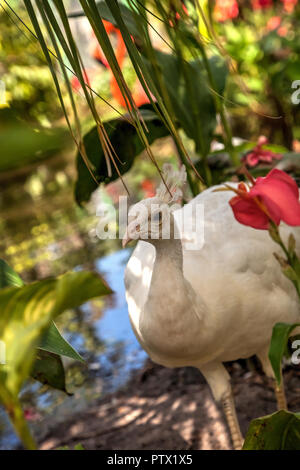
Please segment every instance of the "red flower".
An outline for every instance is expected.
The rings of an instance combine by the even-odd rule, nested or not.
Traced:
[[[223,22],[229,19],[232,19],[237,17],[239,13],[239,9],[238,4],[236,0],[216,0],[215,6],[214,9],[214,16],[216,20],[216,21]]]
[[[265,230],[269,229],[270,221],[272,221],[278,226],[282,221],[291,226],[300,226],[300,214],[299,191],[297,184],[289,175],[282,171],[274,168],[266,177],[260,177],[254,180],[250,189],[243,183],[239,184],[238,189],[232,189],[238,194],[229,201],[235,217],[238,222],[251,227]]]
[[[254,10],[263,9],[269,8],[272,7],[273,3],[273,1],[271,0],[252,0],[252,7]]]
[[[270,150],[263,149],[262,146],[268,143],[268,139],[264,136],[260,136],[256,145],[251,152],[247,153],[243,158],[243,160],[249,167],[253,167],[261,163],[272,163],[273,160],[280,160],[283,155],[275,153]]]

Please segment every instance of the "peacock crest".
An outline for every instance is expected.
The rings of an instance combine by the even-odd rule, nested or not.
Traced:
[[[186,174],[186,170],[183,164],[180,169],[174,168],[172,164],[168,163],[163,164],[162,174],[166,184],[162,181],[157,189],[156,193],[156,197],[163,203],[167,204],[174,203],[178,202],[182,197],[182,188],[186,181],[187,176]]]

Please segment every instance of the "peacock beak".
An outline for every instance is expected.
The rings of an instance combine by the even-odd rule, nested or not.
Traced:
[[[124,249],[127,245],[132,239],[129,237],[127,229],[125,233],[125,234],[122,240],[122,246]]]

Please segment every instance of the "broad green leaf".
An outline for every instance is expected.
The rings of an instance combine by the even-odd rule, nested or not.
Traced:
[[[145,147],[137,132],[136,128],[126,120],[119,118],[104,123],[104,127],[115,150],[122,163],[116,161],[121,174],[126,173],[132,166],[135,158],[145,149]],[[102,148],[99,142],[97,127],[93,127],[84,137],[84,144],[89,161],[94,165],[95,169],[94,173],[99,182],[103,182],[108,183],[117,179],[118,175],[114,167],[112,165],[112,177],[108,179],[106,162]],[[77,155],[77,180],[75,188],[75,194],[76,200],[79,204],[88,201],[93,191],[98,187],[96,183],[92,178],[87,168],[80,155]],[[140,112],[147,125],[149,132],[147,135],[149,144],[152,144],[156,139],[167,136],[171,133],[153,111],[150,105],[145,105],[140,108]]]
[[[57,152],[64,147],[69,140],[69,136],[64,129],[52,129],[34,128],[26,122],[17,119],[11,109],[0,109],[1,126],[0,133],[1,160],[0,158],[0,172],[7,171],[23,167],[30,164],[41,161]]]
[[[67,341],[63,337],[57,328],[53,321],[45,334],[39,347],[44,350],[53,353],[66,356],[76,360],[83,361],[83,359]],[[7,264],[4,260],[0,259],[0,289],[9,286],[19,286],[23,285],[23,282],[19,275]]]
[[[133,11],[121,3],[119,3],[119,6],[122,17],[128,29],[135,38],[139,38],[139,29],[136,24],[135,15]],[[102,19],[108,21],[118,28],[119,26],[116,21],[110,10],[106,4],[104,0],[97,2],[97,7],[100,15]],[[83,11],[78,11],[68,15],[69,18],[77,18],[85,15]]]
[[[57,328],[57,327],[53,321],[43,338],[39,347],[41,349],[53,353],[71,358],[79,361],[84,362],[84,360],[76,351],[63,337]]]
[[[41,342],[46,344],[44,346],[45,352],[38,348],[37,355],[30,376],[44,384],[47,384],[55,388],[66,391],[65,382],[65,373],[62,361],[56,350],[56,348],[67,353],[70,357],[71,352],[74,359],[82,360],[81,356],[66,342],[57,329],[53,321]],[[19,287],[24,285],[22,280],[19,276],[4,260],[0,259],[0,289],[9,286],[15,286]]]
[[[36,358],[31,372],[31,376],[36,380],[44,384],[59,390],[66,392],[65,373],[62,361],[60,356],[38,348]]]
[[[30,373],[37,353],[36,349],[40,344],[42,338],[54,318],[65,310],[80,305],[90,299],[111,292],[107,286],[97,274],[86,272],[72,272],[55,279],[42,280],[22,287],[6,287],[0,291],[0,340],[6,345],[6,353],[5,364],[0,365],[0,398],[15,426],[18,433],[27,447],[34,448],[35,444],[29,434],[18,399],[18,394],[23,383]]]
[[[15,286],[19,287],[23,285],[23,282],[19,275],[2,259],[0,259],[0,289],[10,286]]]
[[[300,413],[293,413],[283,410],[281,410],[273,414],[253,420],[251,423],[245,439],[243,450],[300,450]]]
[[[0,367],[0,398],[3,388],[12,396],[17,395],[24,380],[29,374],[36,353],[35,348],[39,347],[42,336],[49,327],[51,320],[67,309],[80,305],[91,298],[111,292],[110,290],[96,274],[85,272],[72,272],[55,279],[49,279],[37,282],[21,287],[11,287],[0,290],[0,338],[6,346],[6,364]]]
[[[273,328],[272,336],[270,346],[269,353],[269,357],[278,385],[281,381],[281,365],[284,354],[289,337],[292,331],[298,326],[300,326],[300,323],[292,324],[281,323],[277,323]]]

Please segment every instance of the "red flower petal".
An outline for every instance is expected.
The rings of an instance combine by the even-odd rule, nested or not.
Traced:
[[[243,199],[237,195],[229,201],[233,211],[235,217],[238,222],[256,229],[263,229],[267,230],[269,227],[269,219],[265,213],[258,206],[253,199]]]
[[[250,189],[249,197],[259,197],[266,207],[274,221],[277,223],[276,219],[278,217],[289,225],[294,226],[300,225],[300,214],[299,191],[296,182],[288,175],[280,170],[274,169],[264,178],[258,178],[254,187]]]
[[[299,189],[296,182],[293,178],[283,171],[275,168],[266,176],[267,181],[275,180],[279,180],[283,182],[290,187],[298,201],[299,197]]]

